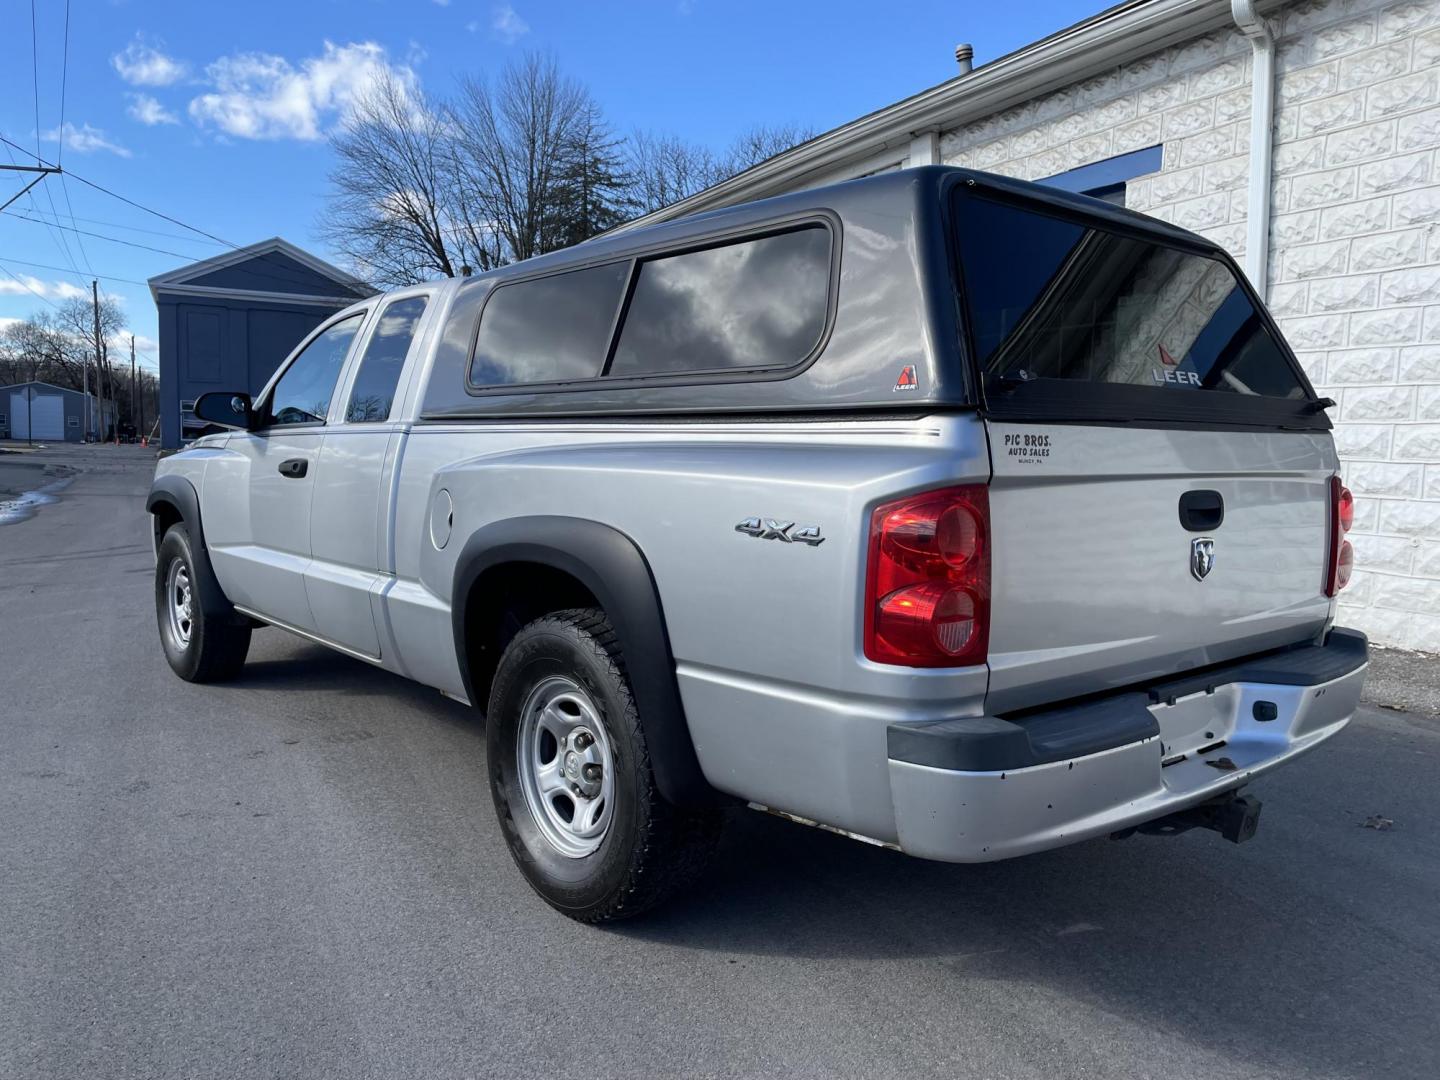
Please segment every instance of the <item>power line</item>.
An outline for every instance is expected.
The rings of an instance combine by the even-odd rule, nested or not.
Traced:
[[[32,287],[18,275],[11,271],[1,263],[0,265],[0,272],[4,272],[13,279],[34,296],[51,307],[58,311],[59,306]]]
[[[31,0],[30,4],[32,21],[32,81],[35,125],[36,135],[36,157],[39,158],[41,131],[39,115],[38,88],[38,57],[36,16],[35,1]],[[63,149],[63,130],[61,142]]]
[[[36,137],[36,160],[41,161],[41,131],[38,86],[38,31],[35,2],[31,0],[32,32],[32,84],[34,117]],[[78,276],[78,265],[63,236],[52,233],[67,262],[72,263]],[[59,169],[58,160],[63,153],[65,131],[62,124],[58,132],[59,142],[56,168]],[[56,210],[52,192],[48,185],[43,189],[52,211]],[[77,243],[83,253],[83,246],[77,236]],[[28,201],[34,207],[33,194]]]
[[[68,188],[65,175],[62,171],[59,175],[63,197],[76,235],[76,243],[79,248],[86,267],[93,278],[94,274],[93,268],[83,243],[80,239],[81,230],[74,228],[75,222],[73,207],[68,192]],[[52,201],[52,211],[54,211],[53,200]],[[58,218],[58,212],[55,216]]]
[[[31,261],[17,259],[7,256],[5,261],[15,265],[24,266],[32,268],[43,269],[64,273],[70,272],[64,267],[56,266],[52,264],[44,264]],[[140,286],[147,286],[148,282],[105,274],[95,274],[95,278]]]
[[[68,53],[70,10],[70,0],[66,0],[64,31],[64,43],[62,65],[62,81],[60,105],[60,130],[62,134],[62,140],[57,152],[57,166],[63,156],[63,136],[65,120],[66,93],[68,82]]]
[[[96,238],[131,247],[184,259],[193,259],[193,255],[175,252],[155,247],[80,229],[55,222],[52,227],[62,230]],[[52,225],[42,217],[34,217],[24,214],[12,212],[8,216],[14,219],[45,225]]]
[[[67,215],[72,222],[85,222],[89,224],[99,225],[171,239],[177,239],[187,243],[204,244],[216,244],[216,241],[205,240],[173,232],[150,229],[104,219],[95,219],[82,216]]]
[[[242,251],[242,247],[197,227],[117,193],[76,173],[69,172],[77,181],[129,205],[212,240],[235,251]],[[306,284],[306,280],[296,275],[276,271],[280,268],[272,268],[272,272],[255,271],[261,276],[285,284]],[[24,149],[1,135],[1,142],[27,153]],[[37,154],[36,159],[43,164],[51,164]],[[268,255],[260,255],[257,260],[264,260]],[[188,255],[175,255],[181,258],[192,258]]]

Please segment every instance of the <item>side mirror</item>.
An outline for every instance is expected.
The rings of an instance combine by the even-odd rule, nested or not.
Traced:
[[[200,395],[195,401],[193,412],[196,418],[229,428],[248,430],[254,423],[251,398],[248,394],[236,392],[208,392]]]

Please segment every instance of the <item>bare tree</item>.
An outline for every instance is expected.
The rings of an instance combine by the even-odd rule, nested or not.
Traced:
[[[390,73],[381,77],[331,141],[337,160],[331,178],[335,195],[321,225],[324,235],[363,275],[385,285],[403,285],[438,275],[453,276],[470,267],[481,271],[583,241],[632,217],[675,203],[806,139],[810,132],[793,126],[753,127],[721,154],[673,136],[636,132],[627,140],[617,139],[588,89],[561,74],[552,56],[531,53],[505,67],[494,80],[478,76],[462,80],[454,101],[428,100],[415,85]]]
[[[92,324],[91,304],[79,297],[65,302],[59,313],[41,312],[29,319],[8,325],[0,335],[0,354],[9,376],[5,381],[25,381],[36,379],[69,389],[81,389],[85,379],[86,368],[94,365],[93,328],[87,329],[83,338],[78,335],[73,321],[82,307],[87,324]]]
[[[812,137],[811,130],[791,125],[769,127],[761,125],[742,133],[723,154],[717,155],[705,147],[674,136],[640,131],[633,132],[628,142],[628,169],[631,180],[631,197],[637,213],[644,214],[666,207],[733,176]]]
[[[684,141],[677,136],[658,134],[637,130],[631,134],[627,144],[627,164],[631,185],[631,197],[638,214],[650,213],[688,197],[724,178],[724,170],[714,154],[704,147]]]
[[[552,56],[531,54],[505,68],[494,85],[478,76],[462,80],[460,97],[450,113],[456,148],[456,173],[466,217],[496,229],[510,259],[525,259],[552,249],[562,231],[568,169],[589,118],[598,115],[598,107],[583,86],[561,75]]]
[[[386,72],[357,103],[341,130],[331,140],[338,161],[329,178],[335,190],[332,203],[321,222],[322,233],[340,252],[377,283],[394,286],[412,283],[438,275],[455,276],[468,260],[486,268],[483,253],[470,251],[466,229],[457,226],[452,204],[453,158],[443,109],[426,99],[419,89]]]
[[[723,160],[726,176],[733,176],[798,145],[814,137],[815,133],[813,129],[792,124],[773,126],[757,125],[749,129],[734,140]]]

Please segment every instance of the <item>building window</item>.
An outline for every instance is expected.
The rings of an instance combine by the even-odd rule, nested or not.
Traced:
[[[70,416],[72,417],[67,417],[67,427],[78,428],[80,425],[80,421],[78,417]]]
[[[1100,199],[1124,207],[1126,181],[1159,171],[1162,163],[1162,146],[1155,145],[1066,171],[1037,181],[1042,184]]]

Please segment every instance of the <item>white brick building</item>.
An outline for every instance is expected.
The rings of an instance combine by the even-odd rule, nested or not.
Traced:
[[[1357,495],[1356,576],[1342,596],[1343,619],[1381,643],[1440,652],[1440,0],[1305,0],[1259,5],[1260,27],[1249,20],[1246,1],[1198,0],[1131,0],[1040,42],[826,134],[649,218],[655,220],[909,165],[940,163],[968,166],[1091,192],[1205,234],[1235,253],[1262,291],[1319,392],[1339,402],[1330,412],[1347,482]],[[1251,123],[1269,113],[1274,143],[1268,154]],[[1272,102],[1264,101],[1266,55],[1274,66]],[[1248,248],[1268,242],[1268,259],[1260,266]],[[1269,230],[1247,234],[1252,215]],[[1252,147],[1259,174],[1252,184]]]

